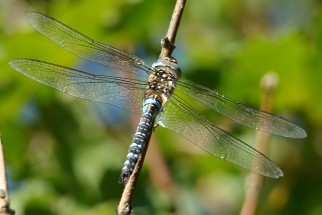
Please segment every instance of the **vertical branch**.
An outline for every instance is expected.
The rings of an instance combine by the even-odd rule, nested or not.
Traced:
[[[131,204],[133,197],[135,189],[140,173],[145,157],[146,152],[148,147],[151,135],[148,136],[146,142],[141,155],[139,158],[137,163],[130,177],[128,182],[125,186],[120,202],[117,208],[117,215],[127,215],[131,214],[132,210],[132,206]],[[186,0],[177,0],[171,20],[168,29],[166,36],[161,42],[161,53],[159,58],[171,57],[172,52],[176,46],[174,44],[176,35],[179,27],[180,22],[184,8]],[[151,134],[153,129],[151,126],[151,131],[148,132]]]
[[[255,173],[251,173],[249,177],[246,182],[246,194],[244,202],[241,210],[240,215],[251,215],[255,214],[256,210],[259,200],[264,181],[264,177]],[[276,74],[272,73],[268,73],[263,77],[261,82],[261,86],[263,90],[263,95],[261,103],[261,110],[268,112],[271,112],[272,102],[272,93],[277,84],[277,78]],[[269,134],[259,131],[258,130],[256,140],[256,149],[264,154],[267,154],[268,148],[267,149]]]
[[[4,157],[3,148],[1,140],[1,135],[0,138],[0,215],[12,215],[16,213],[14,211],[10,209],[9,205],[10,201],[9,200],[9,196],[7,180],[5,162]]]
[[[175,45],[174,45],[177,32],[183,12],[186,1],[187,0],[177,0],[174,10],[169,26],[166,36],[166,37],[161,40],[161,45],[162,47],[161,52],[159,57],[160,59],[164,59],[166,57],[171,57],[172,53],[175,48]]]

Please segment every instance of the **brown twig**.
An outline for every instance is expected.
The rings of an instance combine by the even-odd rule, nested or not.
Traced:
[[[125,187],[117,209],[117,215],[127,215],[131,214],[132,210],[132,206],[131,204],[133,197],[135,189],[140,173],[143,164],[150,139],[151,135],[149,135],[143,149],[141,156],[140,156],[136,165]],[[161,41],[161,48],[162,46],[160,57],[158,57],[162,59],[166,57],[171,57],[172,52],[175,48],[174,44],[176,35],[180,22],[185,4],[186,0],[177,0],[173,14],[171,19],[166,37]],[[147,133],[151,134],[152,130]]]
[[[249,177],[246,182],[246,189],[247,187],[245,199],[241,210],[240,215],[250,215],[255,214],[262,188],[263,187],[264,177],[255,173],[251,173]],[[268,73],[262,78],[261,85],[263,89],[263,95],[261,103],[261,109],[267,112],[271,112],[272,102],[272,93],[277,84],[277,78],[276,74],[272,73]],[[258,130],[256,140],[256,149],[266,155],[268,150],[267,148],[269,135],[270,134],[259,131]]]
[[[8,186],[7,181],[5,163],[3,149],[3,147],[1,141],[1,135],[0,138],[0,215],[12,215],[16,213],[14,211],[10,209],[9,204],[10,203],[9,198]]]
[[[180,22],[183,12],[186,1],[187,0],[177,0],[174,10],[169,26],[166,36],[166,37],[161,40],[161,48],[162,46],[161,52],[159,57],[160,59],[164,59],[166,57],[171,57],[172,53],[175,48],[175,45],[174,45],[177,32]]]

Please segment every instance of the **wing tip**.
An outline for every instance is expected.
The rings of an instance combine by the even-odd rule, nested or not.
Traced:
[[[254,170],[254,173],[264,176],[271,178],[278,179],[283,177],[284,175],[283,171],[278,167],[279,166],[274,165],[274,170],[268,173],[269,172],[255,172]]]
[[[29,24],[28,19],[29,21],[32,17],[33,16],[37,14],[39,14],[39,13],[32,11],[25,11],[23,15],[23,17]]]
[[[292,132],[291,132],[286,135],[285,134],[281,136],[284,136],[288,138],[300,138],[298,139],[306,138],[307,136],[307,134],[305,130],[298,126],[295,126],[292,130]]]
[[[297,138],[306,138],[307,136],[307,134],[305,130],[299,127],[297,134]]]
[[[19,67],[18,68],[17,63],[18,63],[20,59],[16,58],[17,59],[13,59],[8,62],[9,66],[16,70],[17,72]]]
[[[279,168],[277,168],[276,171],[275,176],[274,174],[273,178],[278,179],[283,177],[284,175],[283,171]]]

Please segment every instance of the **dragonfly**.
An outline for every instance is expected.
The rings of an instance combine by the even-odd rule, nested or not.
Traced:
[[[138,57],[94,40],[88,37],[55,19],[41,13],[28,11],[24,16],[25,20],[34,28],[46,37],[66,50],[79,57],[104,66],[104,74],[97,74],[92,71],[84,71],[34,59],[20,58],[11,60],[9,63],[12,68],[28,77],[72,96],[113,105],[133,113],[142,115],[131,143],[119,180],[120,183],[126,184],[151,133],[151,128],[158,125],[167,128],[184,137],[198,147],[211,154],[243,168],[264,176],[275,178],[283,176],[282,170],[273,162],[263,154],[212,123],[194,107],[193,102],[197,102],[245,126],[277,135],[292,138],[305,138],[307,132],[295,124],[281,117],[254,108],[235,101],[201,85],[181,79],[181,70],[174,58],[159,59],[150,66]]]

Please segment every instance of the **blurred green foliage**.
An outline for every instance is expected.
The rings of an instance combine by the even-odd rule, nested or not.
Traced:
[[[79,59],[52,43],[26,24],[22,17],[24,10],[35,10],[50,15],[96,40],[136,54],[151,64],[160,53],[160,41],[166,32],[175,1],[130,0],[126,1],[55,0],[39,1],[6,0],[0,2],[0,129],[9,173],[11,206],[19,215],[52,214],[96,214],[114,214],[123,188],[117,181],[134,129],[129,120],[131,116],[123,111],[118,112],[110,106],[93,103],[64,95],[23,76],[9,67],[8,60],[19,57],[34,58],[73,67],[79,63]],[[274,112],[287,117],[306,129],[308,138],[300,140],[272,137],[270,145],[270,156],[284,171],[285,176],[279,180],[266,179],[257,214],[301,214],[315,215],[322,214],[322,100],[320,96],[322,89],[322,6],[320,1],[272,0],[249,1],[221,0],[203,0],[199,1],[188,1],[176,40],[176,49],[174,53],[186,78],[217,90],[225,95],[243,103],[258,107],[262,94],[259,85],[261,78],[268,72],[275,72],[279,78],[279,84],[274,93],[273,104]],[[175,192],[171,195],[168,188],[159,185],[153,176],[152,168],[161,168],[148,159],[145,165],[135,195],[134,206],[135,214],[238,214],[243,201],[248,172],[204,153],[182,138],[162,128],[157,128],[153,139],[160,151],[169,169]],[[255,141],[255,131],[234,125],[224,117],[205,110],[206,117],[252,145]]]

